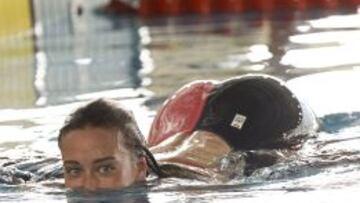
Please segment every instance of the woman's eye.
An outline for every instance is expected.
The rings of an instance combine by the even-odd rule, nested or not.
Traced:
[[[107,165],[105,166],[101,166],[98,168],[98,172],[103,175],[107,175],[112,173],[115,168],[112,166]]]
[[[77,168],[66,168],[65,171],[68,176],[70,176],[74,177],[79,176],[80,172],[81,174],[81,169]]]

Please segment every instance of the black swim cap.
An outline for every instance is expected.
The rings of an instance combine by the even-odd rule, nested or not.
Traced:
[[[274,77],[266,75],[246,75],[230,79],[216,85],[215,89],[210,94],[202,116],[197,125],[197,129],[201,129],[213,132],[220,135],[231,146],[237,150],[272,149],[285,148],[302,143],[307,136],[316,132],[317,128],[316,118],[312,112],[306,105],[300,102],[297,98],[286,86],[284,82]]]

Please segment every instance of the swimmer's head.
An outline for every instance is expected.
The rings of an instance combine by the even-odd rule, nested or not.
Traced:
[[[287,87],[285,82],[272,76],[259,74],[249,74],[227,80],[217,84],[212,93],[208,96],[207,101],[202,117],[197,125],[199,129],[206,130],[218,134],[227,141],[230,146],[237,150],[276,149],[284,148],[284,149],[300,147],[305,140],[316,134],[317,126],[316,117],[308,106],[299,100],[295,94]]]
[[[75,111],[69,118],[61,129],[58,139],[59,149],[60,147],[64,168],[65,186],[72,189],[77,189],[87,191],[93,191],[105,189],[115,189],[125,187],[145,180],[147,170],[146,157],[146,153],[144,149],[145,142],[131,113],[105,100],[97,100]]]
[[[235,150],[280,149],[298,149],[307,139],[316,135],[318,126],[316,116],[308,106],[303,102],[287,87],[286,83],[278,78],[269,75],[259,74],[246,74],[223,81],[200,81],[194,82],[185,86],[178,91],[168,100],[164,104],[155,118],[149,136],[149,144],[152,146],[156,145],[174,134],[183,132],[190,133],[197,130],[208,131],[221,137]]]

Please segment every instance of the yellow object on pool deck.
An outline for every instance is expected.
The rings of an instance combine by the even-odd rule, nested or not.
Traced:
[[[14,107],[19,108],[24,108],[33,106],[36,98],[34,87],[34,43],[32,35],[31,8],[31,0],[0,0],[0,93],[0,108],[10,108]]]
[[[1,0],[0,7],[0,38],[6,36],[12,35],[24,32],[28,32],[31,28],[31,16],[30,1],[28,0]]]

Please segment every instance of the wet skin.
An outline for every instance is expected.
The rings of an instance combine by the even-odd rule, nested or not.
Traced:
[[[199,130],[189,134],[179,133],[165,140],[159,144],[150,148],[151,151],[160,165],[167,164],[176,165],[184,169],[197,172],[206,178],[216,179],[220,181],[224,179],[219,171],[218,161],[226,155],[233,149],[221,138],[216,134],[206,131]]]
[[[65,186],[69,188],[84,191],[96,191],[106,189],[116,189],[126,187],[145,180],[147,168],[145,159],[135,157],[124,145],[121,139],[121,135],[117,136],[120,132],[113,129],[108,129],[88,127],[85,128],[71,131],[63,137],[61,145],[61,151],[64,167]]]

